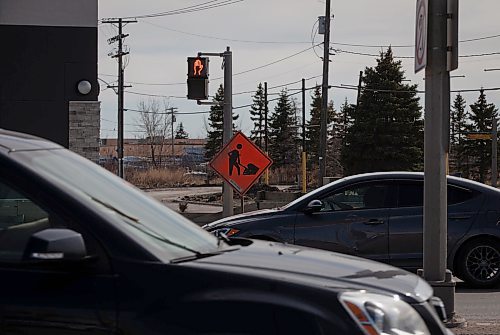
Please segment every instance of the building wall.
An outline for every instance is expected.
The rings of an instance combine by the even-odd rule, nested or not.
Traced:
[[[87,101],[97,101],[99,90],[97,79],[97,23],[98,7],[97,0],[0,0],[0,39],[3,45],[0,54],[0,127],[32,134],[52,140],[66,147],[70,146],[70,102]],[[80,80],[88,80],[92,86],[91,93],[82,96],[76,88]],[[99,142],[97,134],[94,142]]]
[[[100,106],[100,102],[90,101],[71,101],[69,104],[69,149],[97,163],[98,163],[99,159]]]

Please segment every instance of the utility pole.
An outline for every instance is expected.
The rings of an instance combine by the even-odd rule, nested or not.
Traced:
[[[175,117],[174,113],[177,108],[175,107],[170,107],[172,108],[167,108],[166,111],[170,111],[171,113],[171,147],[172,163],[176,162],[175,161],[174,156],[175,158],[174,143],[175,145],[174,127]]]
[[[269,156],[268,149],[268,91],[267,82],[264,82],[264,102],[265,106],[264,115],[265,115],[264,120],[264,124],[265,138],[264,136],[265,144],[265,152],[267,156]],[[265,184],[269,186],[269,169],[266,169],[265,174]]]
[[[124,178],[123,160],[124,152],[124,117],[123,113],[124,109],[124,87],[132,87],[128,85],[124,86],[124,77],[123,56],[129,54],[129,52],[123,52],[123,40],[130,35],[126,34],[123,34],[123,25],[129,23],[136,23],[136,20],[126,20],[119,18],[115,19],[104,20],[103,23],[118,24],[118,35],[108,39],[108,43],[111,44],[118,42],[118,50],[116,54],[111,54],[111,57],[118,58],[118,130],[117,142],[118,166],[118,177]],[[110,86],[110,88],[114,88],[117,86]]]
[[[330,27],[330,10],[331,0],[326,0],[325,17],[325,26],[324,43],[323,70],[322,93],[322,100],[320,138],[319,172],[318,186],[323,186],[323,178],[325,175],[326,159],[327,125],[328,103],[328,90],[329,58]]]
[[[497,186],[498,169],[497,156],[498,131],[497,126],[497,119],[494,115],[493,117],[492,124],[492,158],[491,179],[491,185],[496,188]]]
[[[306,147],[306,140],[305,121],[305,117],[306,111],[305,113],[306,106],[305,108],[306,103],[305,96],[306,89],[305,84],[305,80],[303,77],[302,82],[302,192],[304,195],[307,191],[307,165],[306,158],[307,160]]]

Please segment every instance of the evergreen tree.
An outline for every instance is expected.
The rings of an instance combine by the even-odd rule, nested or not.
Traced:
[[[297,128],[295,125],[295,104],[290,99],[286,90],[286,89],[281,92],[273,113],[270,118],[269,125],[269,136],[271,157],[274,161],[273,166],[277,168],[294,166],[298,162],[297,143],[298,139],[297,134]]]
[[[478,99],[474,104],[470,105],[471,112],[470,119],[472,123],[471,128],[472,132],[486,133],[491,134],[492,128],[492,119],[497,117],[497,110],[494,104],[487,102],[484,90],[481,90]],[[480,182],[484,183],[490,167],[491,165],[491,140],[474,140],[473,146],[470,146],[470,153],[473,157],[475,161],[475,176]]]
[[[224,91],[222,84],[221,84],[212,101],[218,104],[210,106],[210,112],[208,120],[209,122],[207,132],[207,142],[205,146],[206,150],[205,157],[210,160],[222,149],[223,139],[223,111]],[[238,119],[238,115],[233,115],[232,120],[234,121]],[[234,124],[233,127],[234,130]]]
[[[416,90],[417,85],[403,84],[404,72],[400,61],[394,61],[391,47],[385,53],[381,52],[375,68],[366,68],[364,72],[364,80],[365,86],[360,95],[358,106],[352,113],[352,124],[348,127],[345,146],[342,153],[342,161],[347,174],[377,171],[400,170],[406,171],[421,170],[423,166],[423,123],[420,105]]]
[[[310,119],[307,123],[306,134],[308,148],[307,149],[310,162],[317,165],[319,161],[320,149],[321,119],[322,99],[321,86],[317,85],[311,97],[312,99],[310,113]],[[333,121],[336,116],[336,112],[333,107],[333,102],[330,100],[327,111],[327,126],[330,130]]]
[[[259,84],[257,90],[253,96],[253,103],[250,110],[250,119],[254,122],[254,127],[251,131],[250,139],[254,141],[254,143],[262,149],[264,148],[265,130],[264,128],[265,124],[265,96],[263,87],[261,82]]]
[[[468,141],[465,136],[470,127],[467,122],[466,101],[459,93],[455,99],[451,110],[450,121],[450,168],[454,173],[458,173],[465,177],[469,176]]]
[[[310,106],[310,118],[306,125],[306,131],[307,149],[308,159],[313,165],[317,165],[319,160],[320,139],[321,121],[321,113],[322,103],[321,86],[317,85],[313,92],[311,98],[312,100]]]
[[[333,101],[330,102],[329,107],[329,112],[332,116],[332,121],[329,126],[329,131],[327,143],[327,152],[326,171],[328,176],[343,176],[342,156],[341,156],[345,141],[346,130],[348,122],[348,114],[350,113],[349,109],[353,106],[349,105],[346,98],[338,113],[334,108]]]
[[[189,138],[189,134],[184,130],[184,127],[182,122],[181,121],[177,127],[175,135],[175,139],[187,139]]]

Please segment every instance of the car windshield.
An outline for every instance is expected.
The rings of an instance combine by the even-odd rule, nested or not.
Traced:
[[[65,189],[71,190],[74,195],[100,209],[103,215],[111,215],[122,223],[119,228],[136,240],[161,259],[166,261],[209,253],[219,250],[223,245],[216,238],[180,215],[148,196],[143,192],[104,169],[84,158],[67,150],[48,150],[46,151],[21,151],[12,153],[45,178]]]

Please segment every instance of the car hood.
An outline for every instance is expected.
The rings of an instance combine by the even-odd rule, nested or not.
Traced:
[[[364,290],[392,295],[396,294],[409,302],[420,302],[428,300],[433,294],[433,290],[423,279],[409,272],[384,264],[352,256],[297,246],[292,246],[279,243],[253,240],[251,245],[210,257],[200,259],[191,263],[192,265],[219,269],[223,271],[229,271],[275,279],[299,282],[312,285],[342,290],[349,289]]]
[[[273,209],[266,209],[253,211],[232,216],[215,221],[202,227],[207,230],[211,230],[223,227],[231,226],[232,223],[237,224],[235,223],[240,223],[249,220],[253,220],[257,218],[264,217],[281,213],[283,210],[279,208]]]

